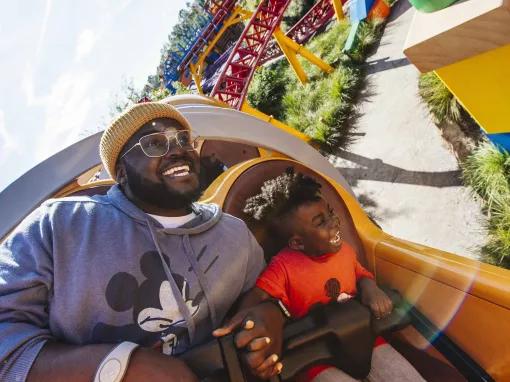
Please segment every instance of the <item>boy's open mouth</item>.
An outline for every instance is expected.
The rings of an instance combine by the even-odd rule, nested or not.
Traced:
[[[335,235],[329,242],[329,243],[333,245],[337,245],[340,244],[341,240],[341,236],[340,231],[337,231]]]

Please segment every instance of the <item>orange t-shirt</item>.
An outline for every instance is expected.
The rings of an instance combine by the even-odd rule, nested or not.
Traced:
[[[286,248],[281,251],[273,258],[268,266],[258,278],[256,285],[273,297],[281,300],[293,317],[301,317],[307,314],[310,308],[317,303],[325,304],[335,301],[347,300],[357,294],[356,282],[361,278],[366,277],[373,279],[373,275],[358,262],[353,248],[344,242],[337,253],[324,255],[317,257],[310,257],[301,252]]]

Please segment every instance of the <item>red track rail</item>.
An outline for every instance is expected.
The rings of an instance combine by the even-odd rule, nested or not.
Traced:
[[[283,14],[291,0],[261,0],[261,1],[234,48],[226,63],[225,67],[213,89],[211,95],[228,104],[232,107],[239,110],[241,107],[247,92],[248,86],[250,82],[268,43],[272,37],[272,34],[281,21]]]
[[[212,15],[215,15],[218,10],[222,7],[225,2],[225,0],[207,0],[204,5],[204,9]]]
[[[331,0],[318,0],[310,10],[286,33],[286,36],[300,44],[306,43],[318,30],[329,22],[335,14],[334,8]],[[281,56],[283,53],[274,39],[267,46],[264,54],[259,63],[259,66],[271,60]]]

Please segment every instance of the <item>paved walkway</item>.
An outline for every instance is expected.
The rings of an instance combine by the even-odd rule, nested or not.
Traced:
[[[459,177],[460,173],[455,157],[441,137],[428,112],[418,95],[418,70],[407,61],[402,52],[404,43],[414,12],[406,0],[400,0],[395,6],[378,49],[368,60],[368,85],[359,108],[360,117],[357,132],[359,138],[347,151],[332,159],[335,165],[346,177],[363,206],[385,231],[397,237],[462,255],[476,258],[485,237],[483,226],[484,219],[479,202],[472,197],[467,188],[463,187]]]

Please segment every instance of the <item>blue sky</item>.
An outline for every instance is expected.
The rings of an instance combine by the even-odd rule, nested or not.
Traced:
[[[121,92],[123,83],[132,79],[136,87],[142,87],[148,75],[154,73],[159,61],[161,48],[177,18],[178,10],[184,7],[185,0],[73,0],[10,1],[0,0],[0,170],[0,190],[41,161],[80,139],[101,129],[110,118],[110,109],[115,99]]]

